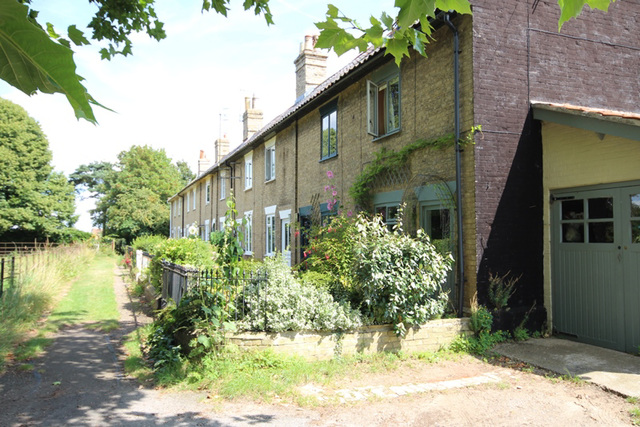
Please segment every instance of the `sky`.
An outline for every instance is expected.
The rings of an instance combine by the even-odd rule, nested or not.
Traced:
[[[115,162],[118,154],[134,145],[148,145],[157,149],[163,148],[173,161],[185,160],[195,173],[200,149],[212,158],[214,141],[222,135],[229,137],[232,148],[241,142],[244,98],[256,96],[258,108],[264,111],[264,125],[291,106],[295,99],[295,68],[293,64],[305,35],[318,33],[314,23],[323,20],[329,0],[269,0],[275,24],[268,27],[263,17],[242,10],[242,1],[233,1],[227,18],[212,12],[201,13],[201,0],[156,0],[156,13],[165,25],[167,38],[158,42],[141,33],[133,35],[133,56],[117,56],[110,61],[100,60],[99,45],[74,48],[77,73],[85,79],[84,86],[96,100],[113,111],[93,107],[99,125],[77,120],[64,95],[38,94],[30,97],[0,80],[0,96],[21,106],[39,123],[49,142],[54,169],[69,175],[80,165],[100,161]],[[61,34],[72,23],[82,29],[90,20],[96,8],[86,0],[32,0],[31,6],[39,12],[39,23],[51,22]],[[393,13],[393,0],[331,0],[346,15],[366,24],[370,15],[379,17],[382,11]],[[92,227],[88,210],[94,207],[93,200],[79,195],[77,199],[78,228],[89,232]],[[339,57],[330,53],[327,77],[348,63],[356,54],[352,52]]]

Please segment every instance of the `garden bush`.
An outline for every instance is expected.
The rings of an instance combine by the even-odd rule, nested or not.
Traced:
[[[217,267],[218,254],[209,243],[196,238],[188,238],[186,239],[169,239],[154,247],[152,253],[153,257],[150,268],[150,274],[151,282],[157,291],[161,291],[162,283],[162,260],[188,267],[200,269],[213,269]]]
[[[266,274],[268,278],[267,286],[254,285],[248,292],[245,302],[247,315],[238,325],[240,329],[277,332],[286,331],[320,331],[349,330],[359,327],[361,323],[359,312],[351,308],[348,304],[336,302],[329,292],[306,282],[302,282],[293,275],[290,268],[281,256],[273,258],[266,258],[259,270],[259,274]]]
[[[154,252],[155,248],[163,244],[167,240],[167,236],[157,235],[146,235],[135,238],[132,243],[132,247],[136,250],[141,250],[150,254]]]
[[[364,299],[363,312],[373,324],[392,323],[397,334],[401,336],[405,335],[407,326],[420,325],[429,320],[443,316],[448,300],[448,294],[440,288],[452,267],[453,259],[450,254],[446,256],[441,255],[424,232],[418,230],[416,238],[412,238],[402,232],[401,226],[390,232],[379,216],[369,219],[360,214],[355,223],[358,234],[354,272],[361,284]]]

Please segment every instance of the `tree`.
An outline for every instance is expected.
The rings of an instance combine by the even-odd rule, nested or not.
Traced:
[[[109,190],[112,182],[111,176],[114,172],[114,165],[109,162],[101,161],[103,162],[94,162],[87,165],[81,165],[70,175],[69,180],[75,187],[77,192],[82,195],[85,193],[89,193],[88,197],[96,199],[96,208],[90,210],[91,217],[94,224],[104,230],[106,229],[106,211],[111,202],[104,197]]]
[[[48,238],[54,241],[60,240],[76,222],[74,188],[62,173],[54,172],[50,164],[52,158],[48,142],[37,122],[27,114],[25,110],[9,101],[0,98],[0,240],[11,240],[24,241],[36,239],[43,240]]]
[[[115,235],[130,242],[136,237],[147,234],[169,234],[169,208],[166,200],[178,191],[194,177],[185,162],[172,163],[163,149],[157,150],[147,146],[133,146],[127,151],[122,151],[118,156],[118,161],[115,165],[107,162],[96,162],[78,167],[70,178],[79,191],[88,191],[96,200],[96,208],[91,211],[93,223],[102,227],[105,235]]]
[[[0,67],[0,78],[29,95],[39,92],[65,94],[77,117],[96,123],[91,104],[99,105],[81,84],[82,77],[77,76],[71,43],[77,46],[91,44],[75,24],[67,28],[67,39],[58,34],[52,24],[46,23],[46,31],[37,21],[38,11],[28,8],[32,0],[0,0],[0,61],[9,66]],[[336,6],[329,5],[325,21],[316,24],[320,30],[318,47],[333,48],[339,55],[353,48],[366,49],[369,44],[378,47],[386,47],[386,52],[394,56],[398,64],[411,46],[424,56],[424,44],[428,42],[431,29],[429,18],[434,18],[437,10],[454,11],[461,13],[471,13],[469,0],[395,0],[395,6],[398,10],[395,18],[384,12],[379,19],[370,17],[370,26],[366,27],[343,15]],[[117,0],[87,0],[97,5],[98,9],[88,26],[92,31],[91,39],[95,41],[108,41],[108,47],[101,50],[102,59],[109,59],[117,54],[128,55],[132,53],[132,43],[129,37],[132,33],[145,32],[154,39],[160,40],[166,37],[162,23],[154,12],[154,0],[127,1]],[[559,26],[581,13],[585,5],[595,9],[608,10],[608,5],[616,0],[557,0],[561,11]],[[269,25],[273,23],[268,0],[243,0],[244,10],[253,10],[257,15],[262,14]],[[202,0],[202,11],[212,10],[226,16],[231,0]],[[419,30],[412,25],[417,22],[422,23]]]

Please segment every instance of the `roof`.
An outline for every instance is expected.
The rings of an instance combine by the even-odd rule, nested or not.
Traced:
[[[549,103],[537,101],[531,101],[535,119],[545,121],[552,122],[605,134],[609,134],[626,138],[640,141],[640,113],[636,112],[629,112],[582,106],[569,104]]]
[[[203,177],[210,174],[216,170],[226,162],[248,148],[253,146],[281,128],[287,124],[289,119],[293,118],[312,103],[323,101],[325,95],[339,83],[344,81],[379,53],[385,50],[382,48],[375,48],[371,47],[360,54],[347,65],[331,76],[307,94],[253,135],[235,148],[222,159],[199,175],[185,186],[177,193],[169,198],[170,202],[184,190]]]

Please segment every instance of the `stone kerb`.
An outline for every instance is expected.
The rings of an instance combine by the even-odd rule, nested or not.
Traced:
[[[227,337],[228,342],[246,349],[262,350],[271,349],[275,352],[301,356],[307,359],[318,360],[332,359],[337,353],[344,355],[350,355],[358,353],[369,354],[385,351],[390,352],[404,351],[413,352],[436,351],[449,345],[457,336],[471,334],[468,317],[461,319],[443,319],[431,321],[419,327],[409,329],[405,337],[400,339],[394,332],[392,325],[364,326],[354,331],[341,334],[336,332],[299,332],[291,331],[276,333],[250,332],[235,334]]]

